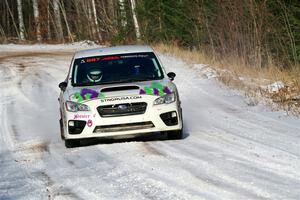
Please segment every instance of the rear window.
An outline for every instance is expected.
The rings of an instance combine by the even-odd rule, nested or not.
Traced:
[[[150,53],[121,54],[118,55],[100,56],[75,59],[72,74],[72,86],[89,86],[103,84],[121,83],[142,81],[159,80],[164,78],[162,70],[156,57],[154,53],[150,52]]]

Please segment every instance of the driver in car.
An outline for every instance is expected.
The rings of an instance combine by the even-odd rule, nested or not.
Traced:
[[[98,83],[102,80],[103,74],[101,70],[94,68],[90,70],[89,70],[87,74],[87,79],[83,82],[90,83]]]

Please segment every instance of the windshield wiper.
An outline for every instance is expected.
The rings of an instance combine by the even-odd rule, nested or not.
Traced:
[[[122,79],[115,81],[110,81],[100,83],[102,84],[107,84],[122,83],[134,82],[143,81],[149,81],[154,79],[150,78],[125,78],[127,79]]]
[[[79,86],[77,87],[88,86],[92,86],[95,84],[87,83],[74,83],[73,86]]]
[[[128,79],[121,79],[119,80],[113,81],[109,81],[98,83],[101,84],[109,84],[122,83],[128,82]]]
[[[129,82],[133,82],[142,81],[150,81],[155,79],[149,78],[131,78],[126,80]]]

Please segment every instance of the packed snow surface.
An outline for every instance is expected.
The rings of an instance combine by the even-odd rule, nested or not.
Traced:
[[[58,97],[59,91],[58,85],[66,76],[73,51],[87,47],[79,43],[74,45],[0,45],[0,98],[0,199],[151,199],[170,199],[243,200],[247,199],[294,200],[300,199],[300,126],[299,119],[286,115],[282,112],[272,112],[262,105],[248,106],[244,97],[236,91],[232,91],[218,83],[214,78],[216,74],[207,68],[201,69],[200,63],[196,68],[176,58],[166,55],[159,55],[168,72],[173,70],[177,75],[175,80],[181,96],[184,118],[184,140],[167,140],[159,134],[134,140],[88,141],[82,148],[66,149],[60,138],[59,129]]]

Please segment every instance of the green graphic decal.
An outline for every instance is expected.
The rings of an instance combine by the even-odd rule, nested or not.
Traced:
[[[106,97],[105,96],[104,93],[98,92],[94,90],[90,89],[83,89],[79,92],[77,92],[73,94],[73,98],[79,103],[81,103],[83,101],[88,100],[92,100],[98,98],[102,99]]]
[[[162,96],[166,94],[170,94],[171,93],[170,89],[166,86],[163,86],[162,84],[155,82],[154,82],[150,85],[152,86],[147,86],[143,88],[145,89],[140,89],[139,95],[140,94],[144,94],[151,95]]]

